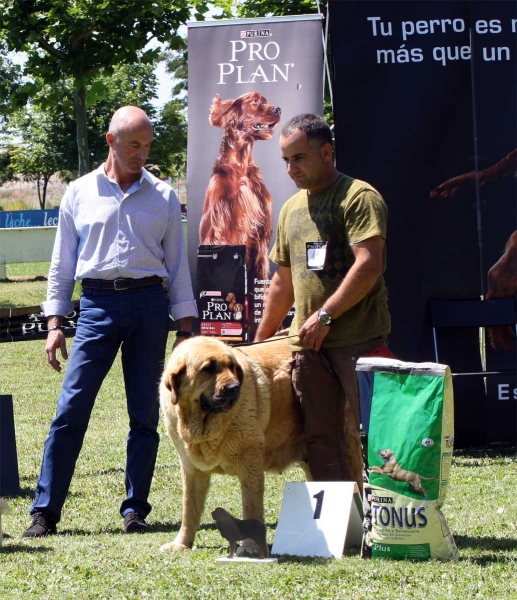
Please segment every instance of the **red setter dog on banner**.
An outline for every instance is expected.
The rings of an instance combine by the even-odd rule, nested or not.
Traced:
[[[200,226],[200,243],[204,245],[246,245],[246,265],[259,279],[267,279],[269,275],[269,244],[273,233],[272,214],[272,199],[266,187],[259,168],[252,158],[253,143],[258,140],[269,140],[273,135],[273,130],[280,120],[281,109],[268,103],[264,97],[256,92],[249,92],[235,99],[221,100],[220,95],[215,96],[210,111],[210,125],[225,129],[219,152],[205,196]]]

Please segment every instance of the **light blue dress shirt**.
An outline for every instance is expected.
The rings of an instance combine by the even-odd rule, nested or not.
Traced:
[[[49,274],[46,300],[41,306],[45,315],[66,315],[74,309],[71,299],[75,281],[87,278],[111,280],[119,278],[140,278],[157,275],[163,278],[168,291],[171,317],[175,320],[198,315],[193,293],[182,226],[180,204],[173,189],[144,169],[141,177],[125,194],[116,182],[107,176],[103,164],[93,172],[76,180],[69,185],[61,202],[58,225]]]

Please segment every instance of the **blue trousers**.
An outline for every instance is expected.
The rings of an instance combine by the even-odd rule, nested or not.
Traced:
[[[158,285],[123,291],[84,289],[80,301],[80,314],[57,408],[45,445],[41,469],[31,513],[43,510],[59,521],[98,391],[113,363],[120,347],[129,419],[129,429],[125,475],[126,496],[120,509],[122,515],[135,510],[145,518],[151,509],[148,499],[159,443],[157,428],[159,420],[158,385],[163,368],[169,323],[167,295],[163,287]]]

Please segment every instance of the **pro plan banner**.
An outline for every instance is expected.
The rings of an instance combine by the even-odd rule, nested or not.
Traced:
[[[330,37],[332,46],[337,163],[342,171],[370,182],[383,194],[389,208],[386,275],[392,319],[391,349],[398,359],[419,362],[434,360],[430,300],[513,297],[517,290],[517,31],[517,2],[498,1],[330,1]],[[515,444],[517,428],[515,375],[500,381],[491,377],[486,392],[483,377],[455,377],[456,447],[482,443]],[[440,361],[450,365],[453,373],[481,371],[482,363],[478,331],[475,327],[437,331]],[[515,338],[510,327],[489,332],[487,339],[487,369],[493,371],[517,368]]]
[[[317,15],[190,23],[188,29],[188,87],[189,91],[187,185],[188,219],[187,240],[191,273],[197,285],[198,308],[203,332],[222,337],[221,329],[234,334],[225,338],[235,341],[251,341],[261,317],[273,268],[268,257],[273,242],[279,212],[282,204],[298,190],[285,171],[278,145],[281,127],[292,117],[301,113],[323,114],[323,50],[321,17]],[[237,246],[245,249],[245,268],[238,271],[240,279],[232,284],[235,288],[227,289],[220,276],[214,281],[215,271],[221,274],[221,261],[227,260],[227,272],[232,271],[240,253]],[[206,246],[218,246],[213,264],[218,266],[211,275]],[[225,254],[221,249],[225,246],[230,247]],[[233,309],[242,305],[243,311]],[[198,272],[202,262],[203,273]],[[237,289],[248,291],[238,294]]]

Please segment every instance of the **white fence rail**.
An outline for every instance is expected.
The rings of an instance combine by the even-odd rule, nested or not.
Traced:
[[[6,267],[7,264],[39,262],[50,262],[57,228],[58,227],[43,227],[7,228],[0,228],[0,280],[7,280]],[[183,225],[184,236],[186,240],[187,228],[187,224],[184,220]]]
[[[57,227],[51,227],[0,228],[0,280],[6,279],[6,264],[38,262],[50,262],[56,233]]]

